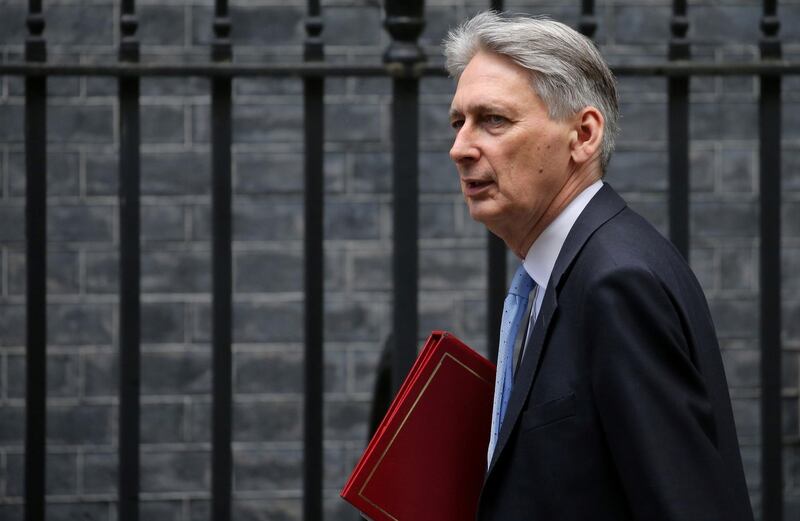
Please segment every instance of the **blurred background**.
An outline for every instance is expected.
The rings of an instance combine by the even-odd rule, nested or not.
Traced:
[[[426,2],[322,1],[318,20],[328,73],[324,80],[304,80],[298,67],[286,73],[267,72],[271,63],[299,64],[321,50],[312,41],[315,4],[299,0],[172,0],[125,2],[106,0],[0,1],[0,521],[24,520],[27,476],[28,519],[108,521],[135,519],[190,521],[206,519],[267,520],[356,520],[356,513],[337,496],[366,443],[379,357],[392,330],[404,355],[395,357],[401,366],[432,329],[447,329],[489,356],[492,287],[506,285],[495,255],[491,271],[487,231],[469,218],[448,153],[452,138],[447,112],[455,84],[441,73],[440,43],[448,29],[491,3],[468,0],[430,0]],[[590,1],[495,1],[510,11],[548,15],[592,35],[618,75],[622,106],[621,133],[606,179],[641,213],[670,237],[670,185],[669,165],[688,161],[687,214],[675,220],[689,232],[681,240],[708,298],[721,343],[752,501],[758,517],[767,521],[800,519],[800,81],[797,66],[771,85],[779,89],[765,99],[758,74],[761,56],[778,48],[787,62],[800,61],[800,1],[779,1],[776,18],[761,19],[776,3],[751,0],[624,0]],[[124,289],[140,301],[140,320],[120,305],[120,248],[137,243],[119,201],[121,170],[141,188],[124,200],[139,202],[140,266],[126,267],[141,284]],[[691,61],[720,65],[723,75],[693,75],[688,81],[688,119],[681,123],[681,81],[673,81],[674,137],[670,139],[668,81],[658,67],[689,48]],[[221,286],[217,319],[212,312],[214,229],[223,237],[230,224],[230,258],[230,293]],[[40,242],[26,232],[27,184],[38,175],[47,195]],[[419,181],[418,213],[400,213],[400,221],[420,224],[396,236],[394,223],[399,179]],[[408,49],[427,55],[428,68],[417,78],[388,75],[381,62],[393,42],[387,58],[394,62]],[[137,59],[141,64],[196,65],[202,70],[165,77],[140,72],[121,81],[114,64]],[[222,111],[212,115],[211,44],[243,69],[213,86]],[[29,76],[16,64],[35,63],[41,46],[49,64],[83,64],[73,75]],[[232,220],[212,217],[212,205],[224,205],[226,188],[212,190],[212,159],[216,153],[220,178],[230,178]],[[419,319],[393,314],[395,276],[412,278],[409,312]],[[762,203],[781,224],[769,254],[760,253]],[[413,130],[392,130],[394,98],[418,107],[418,120],[406,120]],[[46,445],[27,435],[44,459],[25,460],[26,427],[46,418]],[[31,289],[26,248],[46,248],[46,265],[36,272],[47,285]],[[763,132],[778,131],[763,159],[759,154],[759,102],[773,107]],[[307,180],[319,176],[321,216],[305,216]],[[33,397],[26,376],[44,368],[42,346],[46,345],[46,389]],[[777,267],[767,297],[761,290],[759,267],[765,257]],[[425,22],[415,47],[413,25],[395,17],[420,9]],[[121,447],[134,447],[126,471],[136,484],[119,485]],[[418,160],[393,179],[393,149]],[[28,304],[45,290],[47,311],[26,322]],[[413,34],[404,47],[382,24],[393,20]],[[762,418],[763,393],[771,392],[770,409],[778,423],[768,428]],[[140,411],[120,406],[121,387],[134,394]],[[213,27],[215,21],[230,21],[231,47]],[[29,115],[30,128],[26,163],[26,91],[29,105],[47,108]],[[213,323],[224,329],[227,315],[233,339],[215,338]],[[219,417],[212,414],[214,371],[219,386]],[[217,427],[220,459],[212,468],[213,424]],[[406,251],[396,262],[409,269],[393,275],[393,251]],[[31,403],[47,404],[40,416],[25,417]],[[122,13],[134,14],[139,26],[120,26]],[[762,309],[771,310],[767,330],[759,330]],[[323,263],[307,264],[308,256],[321,250]],[[762,193],[762,175],[772,180],[770,195]],[[120,486],[136,494],[120,505]],[[764,453],[780,458],[761,471]],[[775,38],[766,40],[775,20],[781,22]],[[232,460],[226,468],[226,429]],[[305,313],[311,301],[322,314]],[[37,34],[39,11],[47,23]],[[120,364],[121,351],[135,356]],[[248,77],[246,65],[262,71]]]

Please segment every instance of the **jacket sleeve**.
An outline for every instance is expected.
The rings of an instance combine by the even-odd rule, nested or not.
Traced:
[[[733,503],[717,445],[714,416],[704,379],[693,359],[694,347],[675,296],[646,268],[617,268],[599,278],[588,288],[584,304],[588,346],[590,350],[591,380],[601,424],[634,518],[643,521],[698,521],[734,519],[727,511]]]

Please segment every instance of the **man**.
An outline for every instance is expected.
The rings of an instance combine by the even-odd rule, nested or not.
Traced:
[[[488,467],[478,511],[478,520],[753,521],[718,344],[704,295],[692,272],[676,249],[634,211],[602,180],[617,133],[618,107],[615,80],[593,43],[563,24],[550,20],[482,13],[450,33],[444,45],[448,70],[458,81],[450,112],[455,138],[450,154],[458,169],[462,191],[472,217],[488,226],[523,262],[513,285],[533,280],[529,326],[518,365],[511,377],[514,322],[510,314],[504,319]],[[524,305],[529,287],[517,289],[509,307]]]

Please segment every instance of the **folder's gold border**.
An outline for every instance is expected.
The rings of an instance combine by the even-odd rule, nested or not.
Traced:
[[[422,396],[423,396],[431,382],[442,366],[445,360],[449,358],[461,366],[469,372],[481,380],[491,385],[492,383],[462,362],[454,357],[449,353],[444,353],[437,365],[422,389],[398,428],[392,437],[389,443],[358,492],[359,497],[360,497],[394,521],[400,521],[363,494],[365,489],[390,449],[399,433],[403,428],[408,419],[415,409]]]

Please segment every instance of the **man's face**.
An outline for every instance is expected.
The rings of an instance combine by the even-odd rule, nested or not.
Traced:
[[[570,170],[570,124],[550,119],[545,105],[532,88],[530,73],[504,56],[480,51],[469,63],[461,75],[451,106],[450,120],[456,134],[450,153],[459,173],[462,191],[473,219],[483,223],[508,242],[528,233],[542,218],[567,180]]]

